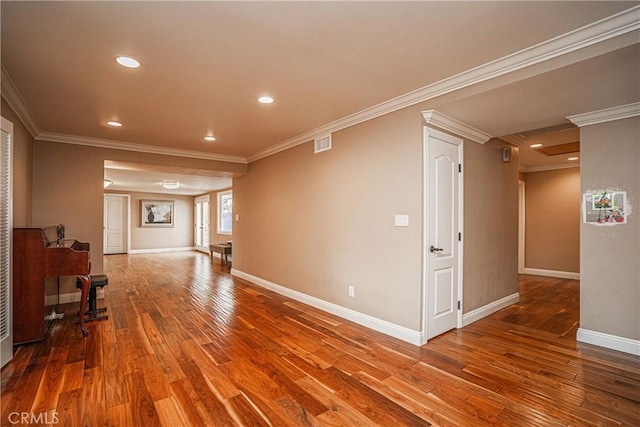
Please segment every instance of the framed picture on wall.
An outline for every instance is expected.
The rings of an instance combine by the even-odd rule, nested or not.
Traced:
[[[174,227],[174,201],[170,200],[141,200],[141,227]]]

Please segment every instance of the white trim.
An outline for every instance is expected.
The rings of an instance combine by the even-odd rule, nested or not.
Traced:
[[[430,110],[426,111],[421,111],[424,119],[428,125],[435,126],[467,139],[483,144],[493,137],[492,135],[468,125],[464,123],[439,112],[435,110]]]
[[[139,249],[130,249],[128,254],[138,254],[161,253],[177,252],[190,251],[194,251],[196,247],[187,247],[165,248],[161,248]]]
[[[530,47],[455,75],[384,102],[289,139],[247,157],[249,163],[310,141],[324,134],[335,132],[395,111],[505,75],[570,53],[634,31],[640,28],[640,22],[637,17],[640,5],[629,9]]]
[[[230,274],[272,291],[295,300],[354,322],[358,324],[415,345],[421,345],[422,338],[420,332],[391,323],[359,312],[294,290],[238,270],[232,269]]]
[[[552,270],[529,268],[525,267],[521,274],[525,274],[532,275],[559,278],[575,280],[580,280],[580,272],[571,272]]]
[[[578,328],[577,333],[577,341],[627,353],[637,356],[640,356],[640,341],[595,331],[589,330],[582,328]]]
[[[640,116],[640,102],[634,103],[586,113],[569,116],[566,118],[576,125],[580,127],[602,123],[639,116]]]
[[[551,165],[532,167],[523,167],[519,168],[519,171],[524,173],[537,172],[556,170],[574,168],[580,168],[580,162],[573,162],[569,164],[563,164]]]
[[[38,141],[45,141],[87,146],[110,149],[156,154],[180,157],[236,163],[247,164],[247,160],[244,157],[223,155],[198,151],[187,150],[165,147],[153,146],[141,144],[111,140],[90,137],[78,136],[47,132],[40,132],[34,139]]]
[[[518,292],[507,296],[486,305],[473,310],[463,315],[463,327],[468,325],[492,314],[508,306],[518,303],[520,298]]]
[[[1,83],[0,87],[2,96],[13,110],[25,126],[33,138],[40,133],[40,129],[33,115],[9,75],[4,66],[0,64],[1,72]]]

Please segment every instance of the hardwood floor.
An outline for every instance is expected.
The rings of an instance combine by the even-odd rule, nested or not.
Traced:
[[[574,281],[522,275],[521,302],[464,328],[444,334],[420,348],[367,329],[230,276],[205,254],[185,252],[147,255],[115,255],[104,257],[109,284],[105,289],[109,320],[88,323],[90,334],[85,340],[74,322],[79,304],[65,304],[65,318],[53,324],[45,342],[17,347],[14,360],[2,369],[1,425],[39,424],[77,426],[180,426],[264,426],[362,425],[525,426],[640,425],[640,358],[575,342],[579,305],[579,284]]]

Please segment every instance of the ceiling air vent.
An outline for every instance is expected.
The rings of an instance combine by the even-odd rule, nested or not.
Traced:
[[[315,139],[314,142],[314,154],[315,154],[332,149],[331,134]]]

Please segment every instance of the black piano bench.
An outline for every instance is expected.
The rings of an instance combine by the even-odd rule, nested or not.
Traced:
[[[90,275],[91,279],[91,284],[88,297],[88,310],[84,313],[85,317],[83,321],[87,322],[97,320],[103,320],[108,319],[108,315],[98,315],[98,313],[105,312],[107,307],[97,308],[97,295],[96,288],[102,288],[108,285],[108,277],[104,274],[97,274],[95,275]],[[76,282],[77,288],[82,288],[82,281],[78,278]]]

